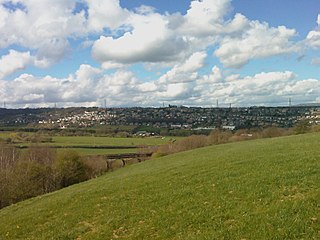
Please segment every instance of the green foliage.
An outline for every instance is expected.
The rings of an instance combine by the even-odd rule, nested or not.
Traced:
[[[9,205],[11,203],[10,192],[10,188],[9,186],[10,182],[9,177],[8,179],[9,174],[8,170],[0,170],[0,209],[5,206]]]
[[[102,177],[43,196],[28,200],[0,210],[0,239],[156,239],[319,239],[320,225],[319,201],[320,195],[319,141],[320,137],[319,133],[278,138],[249,141],[219,145],[179,153],[118,170]]]
[[[82,160],[81,161],[80,155],[76,152],[71,150],[67,150],[60,153],[54,165],[54,168],[58,179],[59,185],[62,187],[66,187],[71,185],[77,183],[87,180],[87,171],[86,166]]]
[[[12,184],[11,193],[11,197],[13,200],[13,202],[16,202],[46,193],[47,186],[46,185],[47,179],[50,174],[51,170],[47,168],[39,163],[34,161],[19,161],[17,165],[15,166],[10,184]]]
[[[10,204],[32,197],[52,191],[57,188],[54,180],[52,166],[51,166],[55,155],[52,149],[43,146],[41,147],[32,147],[20,155],[15,147],[8,145],[0,145],[0,152],[0,208]]]

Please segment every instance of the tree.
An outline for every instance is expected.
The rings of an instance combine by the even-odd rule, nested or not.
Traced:
[[[86,166],[82,160],[77,152],[71,150],[67,150],[60,153],[55,163],[54,162],[55,167],[54,167],[58,183],[59,183],[60,187],[66,187],[71,185],[77,183],[87,180],[87,171]]]
[[[13,172],[13,176],[15,176],[11,178],[11,197],[14,203],[26,199],[43,194],[47,192],[44,186],[44,182],[46,182],[47,176],[46,168],[42,165],[36,161],[32,161],[20,160],[15,167]]]
[[[18,156],[19,156],[17,149],[12,146],[4,144],[0,144],[0,208],[1,208],[10,204],[11,202],[10,191],[11,193],[11,180],[13,175],[13,171],[16,164],[18,160]]]

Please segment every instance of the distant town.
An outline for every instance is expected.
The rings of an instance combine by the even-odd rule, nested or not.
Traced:
[[[107,125],[149,126],[156,128],[183,129],[210,129],[219,128],[232,130],[252,128],[280,127],[285,128],[293,127],[299,121],[306,118],[312,124],[320,124],[320,105],[308,106],[271,107],[207,108],[195,107],[175,106],[169,105],[168,107],[154,108],[144,108],[140,107],[124,108],[60,108],[10,109],[0,108],[0,127],[30,126],[34,126],[46,128],[58,128],[62,129],[73,128],[87,128],[96,126]]]

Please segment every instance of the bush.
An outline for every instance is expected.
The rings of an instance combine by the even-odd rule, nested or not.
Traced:
[[[208,137],[208,142],[210,145],[213,144],[221,144],[229,142],[231,137],[232,137],[232,133],[229,131],[222,131],[218,129],[214,129],[210,134]]]
[[[174,151],[177,152],[185,151],[197,148],[204,147],[208,145],[208,141],[207,136],[201,135],[192,135],[192,136],[185,138],[175,144],[174,145]]]
[[[32,145],[22,154],[21,158],[27,161],[34,161],[44,165],[51,166],[53,163],[56,157],[56,149],[52,148],[51,148],[48,146],[39,145],[35,144],[37,145]]]
[[[89,156],[84,159],[83,160],[84,164],[86,167],[87,173],[87,177],[88,179],[97,177],[101,175],[106,172],[107,172],[108,168],[106,159],[103,158],[105,157],[99,156]]]
[[[177,142],[174,141],[167,144],[161,146],[153,153],[152,157],[155,158],[166,155],[189,150],[206,146],[208,145],[208,140],[207,136],[201,135],[193,135],[189,137],[187,137]]]
[[[264,138],[270,138],[284,136],[288,134],[288,131],[286,129],[274,127],[270,127],[265,129],[261,132],[261,137]]]
[[[57,159],[54,164],[54,168],[58,183],[59,183],[60,187],[66,187],[71,185],[77,183],[84,181],[88,179],[87,174],[88,171],[87,167],[82,160],[77,152],[71,150],[67,150],[60,153]]]
[[[11,204],[10,191],[10,184],[11,172],[10,172],[7,170],[0,170],[0,209],[10,204]]]
[[[302,119],[304,120],[301,120],[295,125],[294,129],[294,133],[297,134],[303,134],[311,131],[311,125],[307,119]]]
[[[47,185],[47,180],[51,169],[48,169],[44,166],[34,161],[28,161],[20,160],[14,169],[13,174],[11,181],[12,186],[11,189],[11,197],[14,202],[16,202],[49,192],[49,188]]]

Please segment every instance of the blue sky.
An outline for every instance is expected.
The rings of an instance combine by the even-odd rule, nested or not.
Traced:
[[[236,106],[266,105],[271,106],[282,106],[287,104],[288,98],[292,98],[294,104],[309,103],[320,103],[320,2],[316,0],[267,0],[263,1],[243,0],[195,0],[189,1],[145,0],[24,0],[18,1],[0,0],[0,98],[9,107],[70,106],[102,106],[105,99],[109,107],[122,106],[160,106],[164,103],[192,106],[214,106],[217,99],[222,105],[231,102]]]

